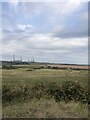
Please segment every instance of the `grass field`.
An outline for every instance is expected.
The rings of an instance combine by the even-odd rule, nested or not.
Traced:
[[[9,92],[11,92],[11,94],[9,95],[15,94],[16,96],[16,91],[19,91],[19,96],[21,97],[14,97],[14,99],[12,101],[11,99],[9,100],[5,99],[5,102],[3,99],[3,104],[2,110],[3,118],[8,117],[14,118],[17,117],[23,118],[22,117],[27,118],[25,117],[32,118],[87,118],[88,116],[88,106],[87,102],[83,103],[80,101],[75,101],[74,99],[67,102],[66,102],[63,100],[56,102],[54,98],[44,93],[45,88],[42,88],[40,85],[36,90],[34,94],[32,91],[33,86],[34,88],[38,86],[39,83],[43,83],[46,87],[53,83],[55,84],[55,83],[59,86],[61,86],[66,81],[71,81],[81,85],[87,92],[88,88],[88,71],[86,70],[72,70],[64,69],[66,70],[57,69],[59,70],[53,69],[46,69],[48,68],[37,69],[41,66],[16,66],[15,65],[16,69],[2,69],[2,87],[6,87]],[[23,91],[23,87],[25,91],[25,89],[28,88],[29,92],[31,91],[33,96],[38,92],[37,96],[41,95],[41,96],[38,100],[38,97],[31,97],[31,93],[27,94],[29,95],[24,96],[24,94],[20,96],[20,91]],[[24,90],[23,94],[25,92]],[[43,95],[40,94],[42,93]],[[39,88],[39,92],[38,90]]]

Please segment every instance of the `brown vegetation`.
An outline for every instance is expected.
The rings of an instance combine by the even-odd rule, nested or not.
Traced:
[[[84,70],[88,70],[89,68],[89,66],[85,65],[68,65],[62,64],[64,65],[60,64],[56,64],[58,65],[48,65],[48,69],[49,68],[53,69],[51,68],[58,69],[71,69]]]

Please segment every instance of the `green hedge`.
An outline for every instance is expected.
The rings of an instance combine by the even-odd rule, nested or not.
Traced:
[[[21,98],[25,99],[30,98],[28,99],[32,98],[36,98],[39,99],[46,96],[54,98],[56,102],[58,102],[62,100],[66,101],[67,102],[71,100],[84,102],[85,103],[90,102],[88,92],[80,83],[72,81],[66,81],[64,82],[60,85],[56,83],[50,83],[46,85],[46,84],[41,82],[36,84],[31,88],[28,86],[21,86],[16,89],[12,88],[14,89],[12,89],[6,86],[3,86],[2,93],[2,97],[3,101],[12,101],[14,99],[23,99]]]

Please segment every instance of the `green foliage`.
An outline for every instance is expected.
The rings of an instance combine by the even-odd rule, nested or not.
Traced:
[[[41,82],[37,83],[31,88],[28,87],[30,86],[19,86],[19,88],[15,89],[11,89],[5,86],[3,86],[3,96],[2,96],[4,101],[11,101],[11,100],[20,98],[23,99],[21,98],[26,99],[28,96],[29,100],[31,98],[35,98],[39,99],[44,97],[48,95],[49,96],[55,99],[56,102],[63,100],[67,102],[71,100],[85,102],[83,103],[88,102],[88,91],[85,90],[78,82],[70,81],[66,81],[64,82],[60,85],[53,82],[54,83],[50,83],[46,85],[45,84]]]
[[[12,65],[2,65],[2,69],[16,69],[16,67]]]
[[[63,92],[61,88],[60,90],[60,86],[53,82],[54,83],[49,84],[47,90],[48,95],[49,95],[55,99],[56,101],[60,101],[63,97]]]
[[[3,86],[2,91],[2,99],[3,101],[7,101],[7,102],[12,100],[13,95],[10,88],[6,86]]]
[[[81,86],[82,85],[77,82],[71,81],[66,81],[64,82],[63,82],[61,86],[55,83],[51,83],[48,88],[47,93],[49,93],[49,95],[50,95],[57,101],[61,101],[62,100],[66,101],[66,102],[71,100],[84,102],[88,102],[88,91],[87,91]]]
[[[15,89],[16,88],[12,89],[8,88],[10,87],[4,86],[3,85],[2,92],[2,99],[4,103],[5,101],[9,102],[13,100],[19,99],[22,98],[20,99],[25,99],[28,94],[29,96],[30,88],[29,90],[28,86],[19,86],[19,88]]]
[[[87,98],[88,100],[87,95],[87,91],[82,87],[80,83],[72,81],[65,81],[62,86],[63,94],[65,102],[66,101],[73,100],[78,101],[76,100],[83,102],[87,102]]]
[[[31,90],[32,92],[32,97],[35,97],[39,99],[44,96],[46,92],[46,88],[44,84],[41,82],[40,83],[36,83],[32,88]]]

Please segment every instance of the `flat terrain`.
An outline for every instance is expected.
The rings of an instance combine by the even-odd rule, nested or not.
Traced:
[[[86,71],[89,67],[86,65],[67,65],[69,64],[66,65],[62,64],[64,65],[60,64],[62,65],[49,65],[52,69],[52,67],[63,68],[74,69],[78,69],[85,70],[86,68]]]
[[[73,100],[68,102],[63,101],[63,100],[59,102],[56,102],[54,98],[48,97],[43,95],[40,99],[27,97],[28,98],[22,99],[15,98],[13,101],[7,101],[3,102],[3,106],[2,109],[3,113],[3,117],[11,117],[15,118],[16,117],[38,118],[77,118],[83,118],[81,117],[87,118],[88,116],[88,107],[87,103],[83,103],[79,101],[77,101],[77,102]],[[14,91],[24,87],[27,86],[30,88],[41,82],[47,86],[49,85],[47,84],[53,83],[53,82],[59,85],[63,85],[61,84],[65,82],[63,81],[74,81],[80,84],[86,91],[88,88],[88,71],[86,70],[71,70],[65,69],[67,70],[57,69],[42,69],[44,68],[38,69],[41,66],[32,66],[26,65],[28,66],[24,66],[20,67],[16,66],[18,68],[14,69],[2,69],[2,86],[5,86],[11,90]]]

